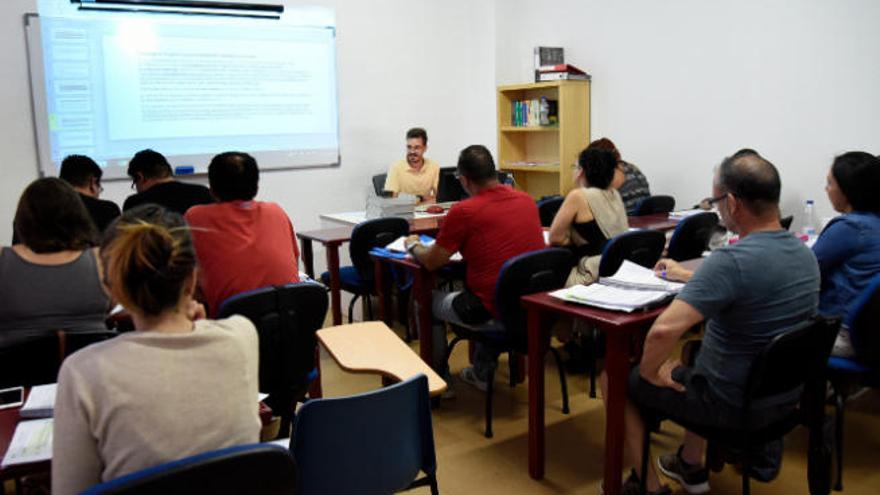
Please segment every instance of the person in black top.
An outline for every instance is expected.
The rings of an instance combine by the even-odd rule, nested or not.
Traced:
[[[61,164],[60,177],[68,183],[77,191],[97,229],[99,233],[104,231],[107,226],[121,213],[118,205],[111,201],[97,199],[103,189],[100,182],[103,174],[102,170],[94,160],[87,156],[74,154],[64,158]]]
[[[132,187],[136,189],[137,193],[130,196],[124,201],[123,210],[128,210],[139,205],[149,203],[157,204],[183,215],[191,206],[214,203],[214,199],[206,186],[185,183],[174,180],[170,164],[162,154],[150,149],[136,152],[129,164],[127,172],[132,180]]]

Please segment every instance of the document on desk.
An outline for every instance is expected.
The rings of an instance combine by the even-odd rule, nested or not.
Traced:
[[[616,273],[610,277],[601,277],[599,283],[606,285],[634,289],[654,290],[675,293],[679,292],[683,288],[685,284],[666,280],[657,276],[653,270],[642,266],[628,260],[624,260]]]
[[[587,305],[616,311],[631,312],[640,309],[651,307],[664,302],[672,297],[670,293],[663,291],[658,291],[634,289],[630,289],[594,283],[590,285],[577,285],[549,293],[550,296],[569,302]]]
[[[57,384],[48,384],[46,385],[40,385],[32,387],[24,405],[19,411],[20,417],[29,419],[42,418],[49,418],[53,416],[54,407],[57,388]]]
[[[402,236],[391,243],[385,246],[385,249],[396,252],[406,252],[405,241],[408,236]],[[429,247],[435,243],[435,239],[426,235],[419,235],[419,239],[422,245]],[[458,251],[450,256],[450,261],[454,262],[463,260],[462,256]]]
[[[53,419],[49,418],[18,422],[8,449],[2,461],[2,467],[50,460],[52,455]]]

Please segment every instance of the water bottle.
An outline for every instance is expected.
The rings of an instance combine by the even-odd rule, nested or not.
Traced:
[[[802,227],[802,233],[811,238],[816,237],[816,223],[814,211],[814,200],[806,200],[804,211],[804,217]]]
[[[549,104],[546,97],[541,96],[540,100],[539,111],[539,122],[541,126],[547,126],[550,124],[549,119]]]

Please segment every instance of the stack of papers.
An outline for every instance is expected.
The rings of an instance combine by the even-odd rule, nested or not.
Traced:
[[[2,462],[3,468],[13,465],[44,461],[50,460],[52,455],[53,423],[53,419],[49,418],[19,422]]]
[[[41,385],[32,387],[25,403],[19,411],[21,418],[51,418],[53,415],[57,387],[56,383],[55,384]]]
[[[624,260],[617,272],[612,277],[603,277],[598,282],[604,285],[615,286],[623,288],[661,291],[673,293],[677,293],[684,287],[684,283],[670,281],[657,277],[653,270],[634,263],[628,260]]]
[[[400,253],[406,253],[405,242],[408,236],[402,236],[384,247],[389,251]],[[433,245],[435,243],[435,239],[426,235],[420,235],[419,240],[425,247]],[[458,252],[456,252],[450,257],[450,261],[462,261],[463,259],[462,255]]]
[[[614,276],[601,278],[595,283],[588,286],[578,285],[550,293],[551,296],[565,301],[588,305],[605,309],[628,312],[656,306],[665,303],[684,287],[683,283],[671,282],[657,277],[652,270],[625,260]]]

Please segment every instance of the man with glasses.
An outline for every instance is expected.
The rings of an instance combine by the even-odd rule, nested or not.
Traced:
[[[80,155],[68,155],[62,162],[60,170],[60,178],[66,181],[79,193],[82,200],[99,233],[103,232],[107,226],[121,213],[117,204],[111,201],[98,199],[103,189],[101,185],[102,171],[99,165],[88,156]]]
[[[687,283],[679,295],[657,319],[647,334],[640,364],[631,372],[628,391],[630,400],[625,409],[625,449],[634,467],[641,467],[643,425],[637,406],[646,407],[690,423],[723,428],[738,421],[749,370],[757,354],[776,336],[801,327],[818,311],[819,273],[816,259],[808,247],[780,226],[778,205],[780,190],[779,176],[775,167],[753,150],[742,150],[723,161],[715,173],[711,203],[716,204],[724,226],[741,236],[738,243],[715,250],[694,273],[671,260],[661,260],[655,269],[659,276]],[[656,464],[662,472],[682,485],[687,493],[704,493],[709,490],[707,469],[703,466],[706,440],[686,430],[683,443],[677,452],[661,456]],[[705,321],[705,336],[693,365],[684,365],[672,357],[681,336],[689,329]],[[784,396],[763,400],[759,417],[769,423],[795,408],[798,397]],[[766,481],[776,475],[781,457],[780,449],[764,454],[762,462],[754,464],[750,475]],[[651,463],[646,482],[649,494],[671,493],[668,487],[662,486]],[[624,493],[639,493],[639,480],[634,470],[624,486]]]
[[[182,215],[191,207],[195,205],[213,203],[214,199],[206,186],[181,182],[174,180],[171,166],[163,155],[151,149],[147,149],[137,152],[129,163],[127,172],[132,180],[132,186],[137,192],[126,199],[123,206],[123,210],[128,210],[138,205],[150,203],[158,204]]]
[[[421,128],[412,128],[406,132],[406,160],[398,160],[391,165],[387,175],[384,190],[396,197],[401,193],[406,193],[418,196],[423,203],[435,203],[438,187],[440,166],[434,161],[424,157],[427,147],[427,135],[425,130]]]

